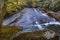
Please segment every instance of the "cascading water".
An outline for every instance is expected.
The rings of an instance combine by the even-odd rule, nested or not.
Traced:
[[[21,13],[19,13],[14,15],[8,19],[5,19],[2,24],[3,25],[8,25],[14,21],[15,19],[19,18]]]
[[[60,25],[59,21],[58,23],[54,18],[52,18],[45,14],[38,10],[40,9],[36,8],[26,8],[24,9],[18,13],[14,15],[8,19],[5,19],[2,24],[3,25],[18,26],[22,26],[23,28],[22,32],[23,31],[27,32],[31,31],[42,30],[46,29],[45,28],[44,29],[42,25],[48,26],[50,24],[59,24]],[[22,15],[21,20],[20,17],[21,13]]]

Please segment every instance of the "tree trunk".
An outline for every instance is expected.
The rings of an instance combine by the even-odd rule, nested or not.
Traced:
[[[0,28],[2,28],[2,22],[6,12],[6,7],[7,7],[6,3],[7,5],[7,0],[3,0],[4,2],[3,6],[0,11]]]

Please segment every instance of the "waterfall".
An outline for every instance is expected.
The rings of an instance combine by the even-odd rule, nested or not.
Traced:
[[[49,26],[47,25],[51,24],[54,25],[52,24],[59,25],[60,25],[60,22],[50,22],[48,23],[44,23],[44,25]]]
[[[40,30],[44,30],[44,28],[42,28],[42,27],[36,20],[36,24],[37,26]]]
[[[16,19],[20,17],[21,12],[17,14],[16,14],[11,17],[10,17],[7,19],[3,20],[2,26],[3,25],[8,25],[14,21]]]
[[[60,25],[59,21],[58,23],[54,18],[52,18],[45,14],[37,8],[24,8],[23,10],[16,14],[7,19],[3,20],[3,21],[2,25],[6,25],[15,26],[22,26],[23,27],[23,31],[34,31],[39,29],[40,30],[44,30],[43,26],[42,25],[48,26],[50,24],[55,24]],[[22,18],[20,20],[20,16],[23,12]]]

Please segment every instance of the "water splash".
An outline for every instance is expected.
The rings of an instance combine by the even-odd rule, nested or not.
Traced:
[[[59,25],[60,25],[60,22],[48,22],[50,23],[46,23],[42,24],[47,26],[51,24],[54,25],[52,24]]]
[[[36,20],[36,25],[39,29],[40,30],[44,30],[44,28],[42,28],[42,27]]]

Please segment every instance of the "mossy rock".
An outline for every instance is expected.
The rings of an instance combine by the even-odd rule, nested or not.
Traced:
[[[44,31],[39,31],[31,32],[23,33],[18,36],[13,38],[13,40],[58,40],[59,37],[57,36],[53,37],[55,38],[48,39],[43,36],[44,32],[48,31],[46,30]]]
[[[13,37],[18,31],[21,31],[21,29],[16,28],[18,27],[13,27],[6,26],[2,27],[2,29],[0,31],[0,36],[1,40],[10,40],[12,36]]]

